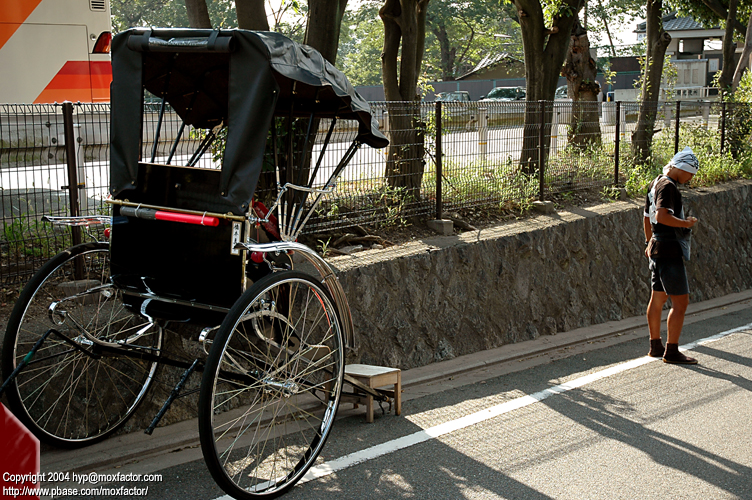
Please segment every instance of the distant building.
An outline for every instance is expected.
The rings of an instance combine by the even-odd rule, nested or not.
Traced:
[[[673,62],[677,67],[677,81],[675,87],[681,96],[692,97],[695,89],[711,86],[713,75],[723,68],[722,43],[725,31],[719,27],[707,28],[690,18],[678,17],[675,11],[662,18],[663,22],[663,29],[671,35],[672,39],[667,49],[666,54],[671,56]],[[636,33],[639,41],[646,37],[646,21],[637,25]],[[735,66],[742,48],[737,47],[735,60],[729,63]],[[612,62],[612,69],[618,73],[618,69],[614,68]],[[622,86],[614,84],[616,88]],[[621,65],[627,64],[620,61]]]
[[[489,80],[506,79],[525,78],[525,67],[524,62],[511,56],[507,53],[491,55],[485,56],[476,66],[473,70],[457,78],[457,80],[463,81],[472,80]]]

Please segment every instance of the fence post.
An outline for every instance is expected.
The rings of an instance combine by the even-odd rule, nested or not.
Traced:
[[[722,154],[724,150],[725,138],[726,116],[726,104],[728,104],[724,101],[722,102],[721,117],[721,138],[720,151]]]
[[[485,162],[487,155],[488,133],[488,108],[478,107],[478,141],[480,157],[482,162]]]
[[[538,139],[539,143],[539,161],[538,165],[539,169],[539,200],[544,202],[544,172],[545,152],[544,141],[545,133],[544,135],[545,113],[545,101],[539,100],[540,113],[539,118],[539,135]]]
[[[65,101],[62,105],[67,168],[68,182],[69,208],[71,216],[78,216],[79,212],[78,165],[76,147],[77,147],[76,136],[74,132],[73,115],[73,103],[69,101]],[[81,231],[81,227],[77,226],[71,227],[72,237],[72,245],[77,245],[82,242]],[[83,262],[77,259],[74,266],[74,275],[75,279],[83,279]]]
[[[614,161],[614,181],[615,185],[618,185],[619,177],[620,148],[620,136],[621,114],[621,102],[617,101],[615,104],[615,112],[616,116],[615,123],[615,138]]]
[[[675,154],[679,153],[678,152],[679,145],[680,127],[680,113],[681,101],[677,101],[676,104],[675,132]]]
[[[435,105],[436,123],[436,157],[435,161],[436,167],[436,220],[442,220],[443,216],[442,203],[442,165],[443,159],[442,136],[442,101],[437,101]]]

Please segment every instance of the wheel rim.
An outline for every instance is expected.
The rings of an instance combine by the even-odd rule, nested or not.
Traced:
[[[299,278],[287,278],[268,286],[255,298],[234,323],[217,366],[212,398],[212,422],[214,450],[224,475],[235,487],[252,495],[270,495],[281,491],[298,481],[316,459],[331,429],[340,395],[344,365],[342,338],[339,321],[329,298],[312,280]]]
[[[110,342],[123,342],[133,346],[148,347],[153,354],[158,354],[162,339],[161,328],[142,318],[124,308],[120,293],[109,285],[109,253],[106,247],[79,253],[55,268],[38,287],[29,301],[19,324],[14,349],[14,365],[18,364],[47,330],[53,328],[91,352],[103,355],[97,360],[76,349],[55,335],[49,335],[29,364],[18,375],[15,381],[15,391],[22,410],[40,437],[58,444],[86,442],[100,438],[114,431],[131,415],[143,397],[153,378],[157,364],[127,356],[113,356],[111,351],[101,351],[90,338]],[[74,266],[81,273],[74,276]],[[96,288],[94,293],[86,292]]]

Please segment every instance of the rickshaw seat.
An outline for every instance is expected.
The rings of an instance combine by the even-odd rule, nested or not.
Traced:
[[[224,219],[215,227],[167,221],[148,220],[120,215],[120,207],[115,205],[111,236],[111,272],[118,287],[138,292],[151,292],[161,297],[192,301],[228,309],[242,293],[242,275],[241,256],[231,254],[232,222]],[[232,212],[232,205],[223,201],[219,193],[220,170],[144,163],[139,163],[137,188],[123,193],[122,198],[132,202],[178,209],[222,213]]]

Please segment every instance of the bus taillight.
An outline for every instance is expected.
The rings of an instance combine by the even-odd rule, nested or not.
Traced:
[[[111,44],[112,36],[111,32],[102,32],[99,36],[94,46],[93,53],[104,54],[110,53],[110,48]]]

